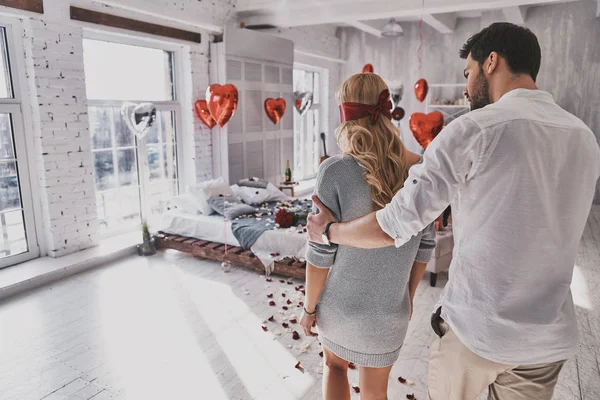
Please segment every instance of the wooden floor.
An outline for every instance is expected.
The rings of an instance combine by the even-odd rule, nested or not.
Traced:
[[[116,399],[163,400],[198,399],[319,399],[321,382],[319,344],[316,339],[293,340],[293,330],[300,330],[289,320],[299,316],[301,294],[294,289],[300,282],[267,282],[255,272],[235,268],[229,273],[223,273],[218,262],[201,261],[180,253],[171,252],[148,258],[132,257],[115,264],[94,270],[0,303],[0,400]],[[554,398],[561,400],[579,399],[600,400],[600,208],[596,208],[590,217],[577,259],[573,287],[580,332],[580,350],[576,358],[569,361],[561,375]],[[432,308],[441,292],[441,288],[430,288],[426,275],[417,292],[415,314],[399,359],[392,371],[389,387],[389,399],[405,399],[407,393],[415,393],[417,399],[425,400],[428,346],[433,334],[428,324]],[[398,383],[398,375],[407,378],[415,384],[410,386]],[[351,371],[351,382],[357,383],[357,371]],[[446,275],[441,275],[437,286],[445,285]],[[280,325],[285,319],[289,325],[287,330]],[[294,368],[299,360],[304,370]],[[276,322],[266,321],[272,315]],[[268,306],[272,299],[277,306]]]

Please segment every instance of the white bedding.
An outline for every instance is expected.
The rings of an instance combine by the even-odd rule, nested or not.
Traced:
[[[175,210],[170,210],[163,215],[162,232],[221,243],[227,243],[228,245],[240,247],[239,243],[232,233],[231,222],[225,222],[223,217],[219,215],[195,215]],[[297,233],[297,228],[284,229],[265,231],[250,249],[262,262],[268,275],[272,272],[274,261],[287,257],[305,258],[307,242],[307,235]],[[278,253],[280,255],[272,258],[271,253]]]

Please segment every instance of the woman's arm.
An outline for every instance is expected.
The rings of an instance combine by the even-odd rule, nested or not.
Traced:
[[[313,313],[316,309],[318,300],[322,292],[329,272],[329,268],[319,268],[307,262],[306,273],[306,285],[305,308],[309,313]]]
[[[316,313],[317,303],[323,290],[328,274],[330,268],[319,268],[310,263],[307,262],[306,271],[306,291],[304,309],[300,320],[300,324],[306,336],[315,336],[317,335],[310,330],[316,323]]]
[[[421,280],[427,265],[427,263],[415,261],[412,267],[409,280],[409,293],[411,304],[411,318],[412,318],[414,299],[416,292],[418,286]]]

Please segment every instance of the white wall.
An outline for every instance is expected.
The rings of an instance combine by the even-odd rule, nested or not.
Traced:
[[[194,149],[185,165],[193,170],[186,173],[187,183],[210,176],[211,142],[209,133],[193,115],[193,100],[204,97],[204,91],[208,84],[208,54],[209,32],[197,26],[221,26],[232,10],[232,1],[207,2],[176,0],[113,0],[109,3],[126,5],[127,9],[109,7],[89,0],[85,1],[44,0],[45,14],[22,12],[0,5],[0,13],[20,19],[23,33],[23,47],[15,56],[25,58],[28,92],[23,101],[26,118],[27,143],[35,203],[41,204],[35,217],[42,254],[57,257],[96,245],[99,241],[87,105],[82,42],[86,25],[69,20],[69,3],[131,18],[132,9],[139,8],[138,19],[200,32],[202,36],[202,44],[178,42],[185,51],[182,70],[189,72],[181,98],[184,109],[183,125],[179,130],[180,137],[185,141],[187,150]],[[145,35],[127,32],[130,36],[141,37]],[[106,28],[110,32],[125,32]],[[93,29],[105,29],[97,26]]]

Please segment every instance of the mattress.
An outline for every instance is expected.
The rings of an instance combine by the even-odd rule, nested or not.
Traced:
[[[163,215],[161,231],[167,233],[241,247],[239,243],[232,233],[231,222],[227,221],[220,215],[194,215],[175,210],[170,210]],[[259,258],[265,267],[267,274],[271,272],[275,261],[288,257],[293,257],[304,260],[307,246],[307,233],[299,234],[296,228],[265,231],[250,249]]]

